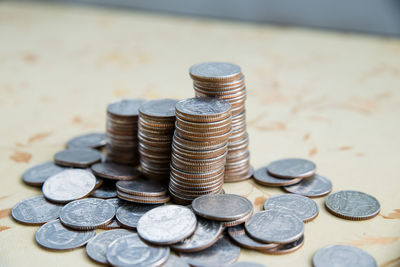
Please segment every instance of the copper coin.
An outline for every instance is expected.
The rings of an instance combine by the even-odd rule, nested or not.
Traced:
[[[75,148],[73,149],[67,149],[59,152],[54,155],[54,159],[55,163],[63,166],[76,167],[88,167],[93,164],[101,161],[103,155],[98,151],[93,149],[87,148]]]
[[[103,178],[117,180],[131,180],[136,178],[139,177],[140,173],[135,167],[124,165],[113,163],[106,162],[102,163],[98,163],[91,166],[93,173],[98,176]]]
[[[116,185],[118,190],[127,194],[148,197],[154,197],[163,196],[168,193],[167,192],[167,188],[164,184],[151,180],[141,178],[131,181],[119,181]]]
[[[291,185],[299,183],[302,179],[303,178],[287,179],[283,179],[274,177],[270,175],[267,171],[267,167],[263,167],[256,170],[253,175],[255,181],[260,184],[268,186],[272,186],[276,187],[281,186]]]

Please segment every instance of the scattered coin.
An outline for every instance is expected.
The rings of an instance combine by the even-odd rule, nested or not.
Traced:
[[[121,207],[128,204],[127,202],[119,198],[108,198],[110,199],[106,199],[106,201],[114,206],[116,211]],[[120,225],[117,220],[115,216],[112,221],[109,223],[99,227],[99,228],[107,230],[111,229],[115,229],[120,228]]]
[[[41,195],[32,197],[19,202],[12,208],[11,212],[11,216],[16,220],[23,223],[32,225],[43,224],[50,221],[58,218],[62,207],[62,205],[49,202]]]
[[[63,203],[82,198],[90,194],[95,187],[96,181],[95,176],[91,173],[85,170],[75,169],[67,169],[48,178],[45,182],[42,188],[43,194],[47,199],[54,202]]]
[[[67,149],[59,152],[54,155],[54,159],[55,163],[63,166],[72,167],[82,167],[80,168],[88,167],[93,164],[101,161],[103,155],[98,151],[93,149],[87,148],[75,148],[73,149]]]
[[[247,234],[243,225],[236,225],[238,226],[229,227],[228,229],[228,233],[231,238],[238,244],[242,247],[250,249],[260,250],[274,248],[278,246],[279,246],[279,244],[271,243],[263,243],[256,240],[247,235]]]
[[[67,148],[90,148],[97,149],[102,147],[105,146],[106,142],[106,137],[104,133],[88,133],[90,134],[86,134],[75,137],[71,139],[67,142]]]
[[[299,183],[302,179],[302,178],[287,179],[277,178],[270,175],[267,170],[267,167],[262,167],[255,171],[253,175],[255,181],[260,184],[268,186],[283,186],[295,184]]]
[[[140,173],[136,168],[131,166],[119,164],[108,162],[104,162],[102,163],[98,163],[91,166],[92,171],[95,175],[106,179],[119,180],[131,180],[139,177]]]
[[[160,204],[167,203],[170,199],[169,195],[166,195],[158,197],[147,197],[139,196],[128,194],[118,191],[117,192],[117,196],[120,198],[130,202],[146,204]]]
[[[380,204],[378,200],[374,197],[368,194],[361,192],[349,190],[343,190],[345,191],[340,191],[330,194],[325,200],[325,205],[329,212],[336,216],[346,219],[351,220],[364,220],[372,218],[378,215],[380,211]]]
[[[179,257],[175,256],[176,255],[171,254],[168,258],[167,262],[162,266],[165,267],[189,267],[189,266],[184,260]]]
[[[186,207],[175,205],[165,205],[151,210],[144,214],[139,220],[137,228],[137,231],[141,238],[151,243],[162,245],[174,244],[179,242],[192,235],[196,228],[197,222],[196,217],[192,211]]]
[[[85,198],[87,199],[77,200],[69,203],[64,206],[61,211],[60,218],[61,222],[68,227],[79,230],[83,230],[94,229],[111,222],[111,221],[115,215],[115,206],[106,201],[101,199],[91,198]]]
[[[29,185],[40,186],[51,176],[56,174],[66,169],[67,168],[54,164],[54,162],[47,162],[32,167],[25,171],[23,175],[22,176],[23,181]]]
[[[296,240],[293,242],[285,244],[282,244],[274,248],[260,251],[261,252],[267,254],[272,254],[276,255],[287,254],[295,251],[299,249],[303,246],[304,242],[304,236],[302,236],[297,240]]]
[[[318,215],[319,211],[318,206],[315,201],[309,198],[300,195],[292,194],[279,194],[281,195],[274,196],[267,199],[264,204],[264,210],[272,210],[285,211],[289,213],[293,214],[303,220],[303,222],[307,222],[313,220]]]
[[[157,197],[166,195],[168,191],[167,186],[159,182],[158,182],[151,180],[140,178],[130,181],[121,181],[117,182],[116,186],[119,191],[129,194],[138,196],[153,197]]]
[[[111,182],[105,182],[98,188],[91,193],[91,195],[92,197],[105,199],[110,198],[115,198],[117,195],[116,186],[115,188],[115,183]]]
[[[41,226],[37,231],[35,235],[35,239],[38,244],[43,247],[56,250],[66,250],[76,248],[84,245],[95,235],[95,231],[78,231],[69,229],[65,227],[61,224],[59,220],[53,220]]]
[[[268,172],[272,175],[279,178],[293,179],[296,178],[303,178],[312,176],[316,170],[316,165],[312,162],[308,160],[304,159],[296,158],[288,158],[271,162],[267,167]]]
[[[363,250],[359,248],[345,245],[335,245],[331,246],[328,246],[320,249],[314,254],[313,259],[313,267],[338,267],[336,266],[345,267],[377,267],[377,264],[374,258],[369,254]]]
[[[248,221],[252,216],[253,215],[253,211],[252,210],[249,214],[239,219],[231,221],[223,221],[222,223],[223,227],[231,227],[239,225],[244,223]]]
[[[316,174],[312,176],[307,178],[302,179],[302,181],[294,185],[286,186],[283,187],[284,190],[288,192],[305,196],[310,197],[318,197],[323,196],[329,193],[332,189],[332,185],[331,181],[320,175]]]
[[[237,262],[228,266],[231,267],[266,267],[266,266],[261,264],[249,262]]]
[[[132,203],[128,203],[119,207],[116,212],[116,218],[120,225],[121,225],[126,228],[131,229],[136,229],[139,219],[147,212],[154,208],[159,207],[159,205],[147,204]]]

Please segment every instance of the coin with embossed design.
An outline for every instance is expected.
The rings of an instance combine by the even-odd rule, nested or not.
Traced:
[[[302,178],[286,179],[285,179],[274,177],[268,173],[267,168],[268,167],[263,167],[256,170],[253,175],[255,181],[260,184],[268,186],[283,186],[295,184],[300,182]]]
[[[22,176],[23,181],[29,185],[40,186],[50,177],[66,169],[66,168],[55,164],[54,162],[47,162],[32,167],[25,171],[23,175]]]
[[[132,181],[118,181],[116,184],[117,189],[122,192],[133,195],[151,197],[156,197],[163,196],[168,193],[167,192],[167,186],[159,182],[151,180],[140,178],[139,178]]]
[[[232,240],[233,240],[242,247],[246,248],[259,250],[273,248],[278,246],[280,244],[270,243],[266,243],[260,242],[252,238],[248,235],[247,234],[244,228],[243,223],[242,225],[232,226],[234,227],[229,227],[227,231]]]
[[[106,137],[104,133],[88,133],[90,134],[86,134],[75,137],[71,139],[67,142],[67,148],[100,148],[106,145]]]
[[[264,250],[260,250],[260,252],[267,254],[279,255],[283,254],[287,254],[295,251],[301,248],[304,244],[304,236],[303,234],[300,238],[292,242],[285,244],[281,244],[278,246],[274,248]]]
[[[294,158],[286,158],[288,159],[283,159],[271,162],[267,167],[268,172],[272,175],[279,178],[288,178],[286,179],[302,178],[311,176],[315,173],[316,169],[316,164],[306,159]]]
[[[313,259],[313,267],[377,267],[376,261],[370,254],[363,250],[359,248],[345,245],[335,245],[331,246],[328,246],[320,249],[314,254]]]
[[[72,167],[82,167],[80,168],[88,167],[93,164],[102,161],[102,154],[98,151],[94,149],[88,148],[74,148],[72,149],[67,149],[59,152],[54,155],[54,159],[55,163],[63,166]]]
[[[323,196],[329,193],[332,189],[332,185],[331,181],[320,175],[316,174],[312,176],[307,178],[302,179],[302,181],[294,185],[284,186],[283,189],[288,192],[305,196],[310,197],[318,197]]]
[[[106,199],[106,201],[114,206],[116,211],[121,207],[128,204],[129,203],[119,198],[108,198],[110,199]],[[114,229],[121,228],[121,227],[116,218],[115,216],[112,221],[107,224],[100,226],[99,228],[108,230],[109,229]]]
[[[104,162],[102,163],[98,163],[91,166],[93,173],[97,176],[108,179],[119,180],[131,180],[136,178],[139,177],[140,173],[135,167],[126,165],[119,164],[108,162]]]
[[[179,101],[176,105],[176,116],[182,119],[187,121],[198,122],[209,122],[218,121],[227,118],[231,115],[230,108],[231,110],[231,105],[226,101],[221,99],[206,97],[198,97],[194,98],[191,98]]]
[[[204,81],[221,81],[219,82],[227,81],[231,81],[232,79],[236,79],[242,75],[241,69],[238,65],[230,63],[222,62],[203,62],[205,63],[196,64],[190,67],[189,72],[190,76],[195,80]]]
[[[131,203],[125,202],[126,204],[119,207],[116,212],[116,218],[120,225],[121,225],[126,228],[131,229],[136,229],[139,220],[144,214],[152,209],[159,207],[161,205],[147,204],[135,203]]]
[[[116,197],[117,195],[115,184],[115,182],[111,181],[106,181],[98,188],[91,193],[91,195],[92,197],[105,199],[112,198]]]

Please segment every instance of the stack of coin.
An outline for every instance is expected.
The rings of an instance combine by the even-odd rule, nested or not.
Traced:
[[[192,200],[202,195],[220,193],[224,180],[224,166],[226,161],[227,147],[227,143],[231,133],[231,105],[226,101],[214,98],[191,98],[177,102],[176,109],[176,128],[173,139],[171,162],[171,173],[170,177],[169,190],[174,201],[179,204],[190,204]]]
[[[107,143],[106,147],[107,155],[107,159],[119,163],[124,164],[137,165],[139,161],[138,152],[138,141],[137,137],[138,127],[138,112],[139,106],[145,101],[140,99],[123,99],[109,104],[107,108],[107,118],[106,129]]]
[[[168,99],[161,99],[157,100],[148,101],[141,105],[139,109],[139,128],[138,132],[139,146],[140,164],[143,174],[147,177],[168,182],[170,171],[171,150],[172,138],[175,127],[175,106],[178,100]]]
[[[160,204],[168,202],[170,199],[167,186],[154,180],[150,180],[139,178],[131,181],[118,181],[116,184],[117,192],[117,196],[122,199],[131,202],[146,204]]]
[[[246,129],[246,115],[245,110],[246,92],[246,88],[243,75],[239,66],[230,63],[216,62],[208,62],[199,64],[192,66],[189,71],[190,75],[193,80],[194,91],[197,97],[214,97],[228,101],[231,105],[232,119],[232,134],[229,139],[228,152],[226,159],[225,174],[225,182],[233,182],[245,180],[252,176],[253,170],[250,164],[250,154],[248,149],[249,139]]]

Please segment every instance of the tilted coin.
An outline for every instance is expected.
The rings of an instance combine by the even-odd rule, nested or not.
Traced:
[[[228,266],[230,267],[266,267],[266,266],[261,264],[249,262],[237,262],[231,265]]]
[[[136,178],[139,177],[140,173],[135,167],[119,164],[109,162],[106,162],[102,163],[98,163],[91,166],[93,173],[97,176],[108,179],[119,180],[131,180]]]
[[[175,106],[178,101],[179,100],[171,99],[155,99],[157,100],[152,100],[144,102],[139,108],[139,111],[141,115],[146,115],[151,117],[162,118],[175,117]]]
[[[23,181],[29,185],[40,186],[51,176],[56,174],[66,169],[66,168],[55,164],[54,162],[47,162],[32,167],[25,171],[23,175],[22,176]]]
[[[336,216],[346,219],[353,220],[364,220],[372,218],[378,215],[380,211],[380,204],[378,200],[374,197],[368,194],[361,192],[349,190],[343,190],[330,194],[325,200],[325,205],[329,212]]]
[[[302,181],[294,185],[286,186],[283,187],[284,190],[288,192],[305,196],[310,197],[318,197],[323,196],[329,193],[332,189],[332,182],[325,177],[317,174],[314,174],[313,176],[306,178],[302,179]]]
[[[152,209],[156,208],[161,205],[146,204],[134,203],[128,203],[126,204],[121,206],[117,209],[116,214],[116,218],[120,225],[121,225],[126,228],[131,229],[136,229],[139,219],[147,212]]]
[[[272,254],[276,255],[287,254],[295,251],[301,248],[304,244],[304,236],[303,234],[300,238],[292,242],[286,244],[282,244],[274,248],[264,250],[260,250],[260,252],[267,254]]]
[[[302,178],[311,176],[315,173],[316,169],[316,164],[306,159],[294,158],[288,158],[271,162],[267,167],[268,172],[272,175],[279,178],[285,178],[289,179],[298,178]]]
[[[86,134],[75,137],[71,139],[67,142],[67,148],[100,148],[106,145],[106,137],[104,133],[88,133],[90,134]]]
[[[92,192],[91,195],[92,197],[105,199],[109,198],[113,198],[117,196],[116,187],[115,188],[115,183],[111,182],[104,182],[101,186]]]
[[[255,181],[260,184],[268,186],[283,186],[295,184],[299,183],[302,179],[302,178],[287,179],[277,178],[270,175],[267,170],[267,167],[263,167],[256,170],[253,175]]]
[[[238,226],[229,227],[228,229],[228,233],[231,238],[242,247],[252,249],[260,250],[272,248],[276,247],[280,244],[270,243],[263,243],[256,240],[247,235],[243,225],[236,225]]]
[[[56,250],[65,250],[79,247],[84,245],[95,235],[95,231],[78,231],[69,229],[62,225],[59,220],[53,220],[41,226],[37,231],[35,235],[35,239],[38,244],[43,247]]]
[[[88,167],[93,164],[102,161],[102,155],[99,151],[89,148],[74,148],[72,149],[67,149],[59,152],[54,155],[54,159],[55,163],[63,166],[72,167]]]
[[[170,252],[169,247],[160,247],[152,246],[148,245],[141,240],[137,234],[134,233],[129,235],[124,236],[117,239],[110,244],[107,249],[106,255],[108,263],[114,266],[142,266],[144,267],[159,266],[166,262],[168,258]]]
[[[276,210],[285,211],[295,215],[301,219],[305,222],[311,221],[318,215],[319,211],[318,206],[315,201],[309,198],[300,195],[292,194],[279,194],[281,195],[274,196],[267,199],[264,204],[264,210],[270,210],[274,209]]]
[[[204,63],[196,64],[190,67],[189,72],[191,77],[196,80],[217,80],[222,81],[226,80],[228,81],[234,78],[241,76],[241,69],[238,65],[230,63],[222,62],[206,62]]]
[[[91,173],[85,170],[75,169],[68,169],[63,171],[48,178],[45,182],[42,188],[43,194],[47,199],[54,202],[65,203],[74,200],[82,198],[90,194],[95,187],[96,181],[95,176]]]
[[[219,222],[206,219],[199,217],[197,227],[194,233],[188,238],[178,243],[171,246],[171,248],[177,251],[184,252],[194,252],[199,251],[211,246],[216,242],[217,242],[218,238],[222,233],[224,229],[221,223]]]
[[[245,216],[239,219],[231,221],[226,221],[222,222],[223,227],[231,227],[242,224],[246,222],[252,217],[253,213],[253,210],[252,212]]]
[[[23,223],[35,225],[38,224],[42,224],[47,222],[58,218],[62,207],[62,205],[49,202],[41,195],[32,197],[19,202],[12,208],[11,212],[11,216],[16,220]]]
[[[304,231],[304,225],[303,221],[296,216],[292,214],[285,212],[274,210],[268,210],[255,213],[249,221],[245,223],[245,228],[248,234],[253,238],[261,242],[272,243],[277,243],[284,244],[292,242],[300,238]]]
[[[114,206],[116,211],[121,207],[128,204],[127,202],[119,198],[108,198],[110,199],[106,199],[106,201]],[[108,230],[109,229],[114,229],[121,228],[121,227],[116,218],[115,216],[112,221],[109,223],[99,227],[99,228]]]
[[[138,116],[138,112],[140,105],[144,103],[146,101],[142,99],[124,99],[113,102],[107,106],[107,112],[112,115],[120,117],[133,117]]]
[[[134,233],[130,231],[123,229],[114,229],[116,230],[112,230],[104,232],[98,234],[87,243],[86,248],[86,252],[89,257],[95,261],[100,263],[107,264],[107,260],[106,256],[107,248],[113,241],[121,237],[132,234]]]
[[[177,243],[192,235],[196,228],[197,222],[196,217],[192,211],[186,207],[175,205],[165,205],[151,210],[144,214],[139,220],[137,228],[137,231],[141,238],[151,243],[166,245]]]
[[[183,259],[172,254],[168,257],[168,258],[167,262],[162,266],[164,267],[189,267],[189,266]]]
[[[166,203],[170,200],[170,196],[168,195],[161,196],[155,197],[146,197],[133,195],[124,193],[124,192],[117,191],[117,196],[120,198],[130,202],[148,204],[159,204]]]
[[[331,246],[328,246],[320,249],[314,254],[313,259],[313,267],[377,267],[377,263],[373,257],[365,251],[359,248],[345,245],[335,245]]]
[[[167,186],[159,182],[151,180],[140,178],[139,178],[132,181],[119,181],[116,185],[118,190],[126,193],[129,194],[140,196],[149,196],[147,197],[153,196],[153,197],[166,195],[167,191]]]
[[[112,220],[115,215],[115,206],[106,201],[101,199],[91,198],[85,198],[87,199],[77,200],[69,203],[62,208],[60,216],[60,221],[65,225],[69,227],[74,229],[81,230],[93,229],[106,224]]]
[[[253,205],[248,199],[238,195],[230,194],[224,194],[222,195],[205,195],[195,199],[192,203],[193,210],[198,215],[209,219],[221,221],[230,221],[242,218],[253,211]]]

